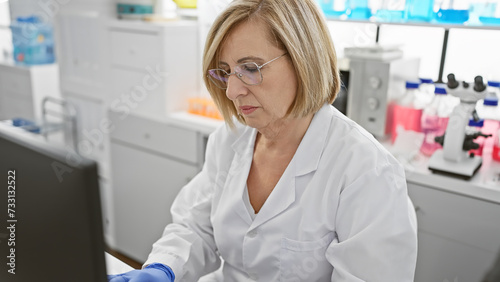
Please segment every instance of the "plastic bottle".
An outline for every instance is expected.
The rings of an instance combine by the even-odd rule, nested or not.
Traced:
[[[346,0],[346,14],[348,18],[353,19],[364,20],[368,19],[372,16],[370,6],[369,8],[368,0]]]
[[[500,128],[498,131],[497,129],[496,135],[495,135],[493,140],[494,140],[493,146],[492,155],[493,160],[498,161],[500,162]]]
[[[482,119],[478,121],[473,120],[475,119],[470,119],[467,127],[466,128],[466,134],[471,134],[479,132],[482,132],[482,129],[484,125],[484,120]],[[469,150],[469,153],[473,153],[474,155],[481,156],[483,151],[484,145],[484,137],[480,136],[473,140],[473,142],[478,144],[480,148],[476,149],[473,149]]]
[[[499,128],[500,110],[498,106],[498,97],[486,97],[483,102],[481,107],[481,104],[476,105],[476,109],[478,114],[484,121],[484,125],[482,131],[485,134],[491,134],[493,137],[485,138],[484,143],[484,147],[483,151],[488,153],[492,149],[495,137]]]
[[[440,144],[435,142],[435,137],[444,135],[448,123],[450,112],[447,102],[446,88],[436,87],[434,97],[429,105],[423,110],[421,122],[421,129],[425,136],[424,141],[420,149],[423,154],[430,157],[437,149],[441,148]]]
[[[421,81],[420,87],[419,87],[422,94],[422,102],[427,105],[431,103],[435,96],[435,86],[433,80],[428,78],[420,78],[420,83]]]
[[[419,97],[421,94],[419,88],[420,83],[416,82],[406,81],[406,90],[404,95],[400,99],[396,101],[392,107],[392,120],[393,120],[391,128],[391,140],[393,144],[397,137],[398,132],[400,129],[421,132],[421,127],[422,107],[419,106],[417,102]]]
[[[346,1],[344,0],[317,0],[321,8],[326,16],[333,18],[338,18],[346,14]]]
[[[484,25],[500,25],[500,5],[497,0],[488,0],[490,1],[485,1],[484,5],[478,14],[479,21]]]
[[[488,97],[495,97],[500,98],[500,81],[488,81],[487,96]]]
[[[380,6],[375,13],[374,17],[376,21],[381,22],[402,22],[406,21],[406,10],[407,0],[382,0]]]
[[[448,23],[461,24],[469,20],[469,7],[470,3],[466,0],[442,0],[439,4],[439,10],[435,15],[435,19],[437,22]]]
[[[407,0],[406,3],[407,20],[415,22],[429,22],[433,19],[433,14],[434,0]]]

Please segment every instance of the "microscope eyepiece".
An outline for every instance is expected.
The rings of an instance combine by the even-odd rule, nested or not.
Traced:
[[[474,90],[477,92],[481,92],[485,90],[486,88],[486,86],[483,80],[482,76],[476,76],[474,80]]]
[[[447,75],[448,80],[447,84],[448,88],[453,89],[457,88],[459,85],[458,81],[456,79],[454,74],[452,73],[451,73]]]

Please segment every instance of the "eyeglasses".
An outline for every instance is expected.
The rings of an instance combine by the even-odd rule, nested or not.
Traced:
[[[234,74],[244,83],[248,85],[258,85],[262,83],[263,77],[261,72],[261,68],[270,63],[286,55],[288,53],[285,53],[259,66],[254,62],[243,63],[238,65],[234,67],[234,72],[230,73],[222,69],[212,69],[208,70],[208,76],[211,81],[218,87],[222,89],[227,89],[227,84],[230,76]]]

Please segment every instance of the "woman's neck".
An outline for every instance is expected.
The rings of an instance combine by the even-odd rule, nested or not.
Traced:
[[[268,128],[263,131],[259,131],[256,138],[256,150],[258,146],[260,149],[269,150],[286,151],[290,149],[296,150],[306,132],[313,117],[313,113],[307,116],[300,118],[288,118],[272,128]]]

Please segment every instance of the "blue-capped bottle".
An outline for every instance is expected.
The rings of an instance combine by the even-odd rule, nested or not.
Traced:
[[[420,83],[419,81],[406,81],[406,90],[403,96],[402,96],[391,106],[392,110],[391,139],[392,143],[394,143],[400,130],[421,132],[421,125],[422,107],[419,102],[421,94],[419,89]]]
[[[435,141],[435,137],[444,135],[448,123],[451,110],[448,105],[446,88],[437,86],[434,92],[434,97],[429,105],[423,110],[421,122],[421,130],[425,135],[423,143],[420,149],[421,153],[430,157],[437,149],[441,148],[441,145]]]
[[[496,81],[490,80],[492,81],[488,81],[487,93],[487,97],[495,97],[500,98],[500,81]]]

